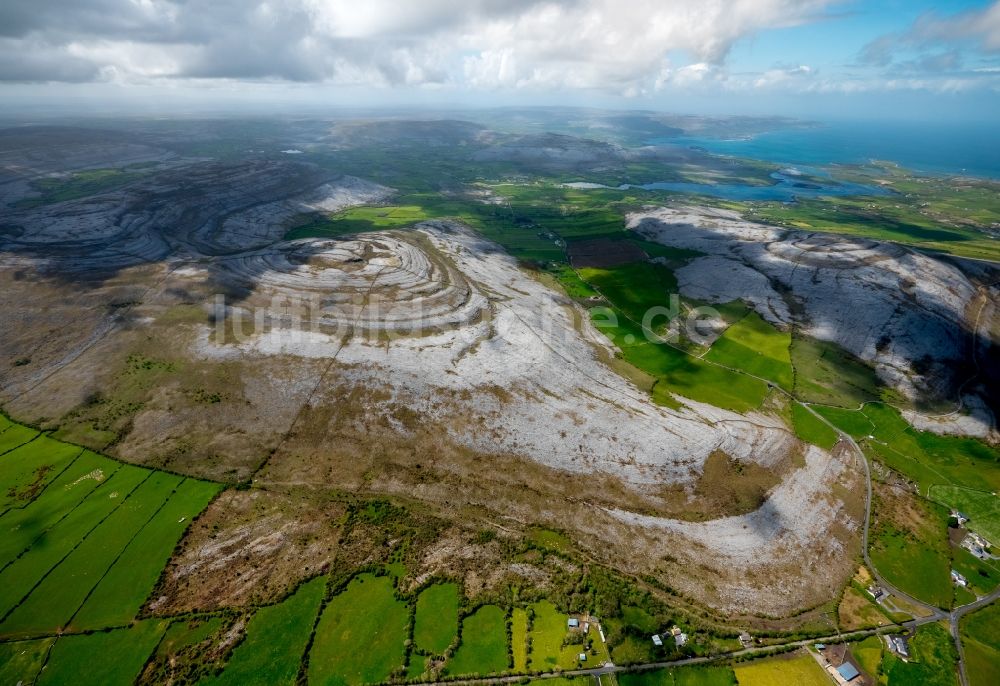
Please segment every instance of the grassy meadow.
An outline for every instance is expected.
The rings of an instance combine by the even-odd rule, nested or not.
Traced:
[[[356,686],[384,681],[397,669],[403,666],[409,619],[409,607],[396,597],[390,577],[365,574],[354,578],[344,591],[334,597],[326,606],[318,623],[309,656],[308,676],[311,684],[337,686]]]

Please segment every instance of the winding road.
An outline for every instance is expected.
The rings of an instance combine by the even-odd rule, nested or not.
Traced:
[[[1000,598],[1000,587],[971,603],[954,608],[949,612],[919,600],[889,583],[879,572],[869,556],[869,538],[873,493],[871,467],[862,449],[852,437],[841,430],[813,409],[810,404],[799,399],[794,394],[771,381],[748,372],[704,358],[674,344],[666,338],[647,330],[661,342],[703,362],[757,379],[802,406],[825,425],[832,429],[853,451],[857,460],[863,465],[866,485],[865,510],[862,541],[863,560],[879,585],[891,593],[928,612],[927,616],[902,623],[901,626],[912,629],[924,624],[948,620],[951,634],[958,654],[958,673],[961,686],[969,686],[962,643],[959,630],[960,619],[966,614],[986,606]],[[710,657],[692,658],[668,662],[637,665],[626,668],[613,665],[561,674],[598,675],[621,671],[632,671],[707,662],[770,650],[778,646],[770,646],[762,649],[747,649]],[[961,390],[981,372],[976,355],[978,344],[980,319],[987,303],[984,298],[977,314],[972,345],[976,372],[959,388],[959,410],[961,406]],[[800,646],[837,639],[842,641],[843,635],[837,635],[787,643],[782,646]],[[573,269],[579,278],[609,303],[614,303],[592,283],[586,282],[574,265]],[[864,636],[883,632],[885,627],[848,635]],[[620,314],[637,325],[643,326],[623,312]]]

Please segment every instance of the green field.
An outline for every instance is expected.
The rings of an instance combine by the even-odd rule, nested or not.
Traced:
[[[286,234],[285,239],[290,240],[309,237],[331,238],[373,231],[394,229],[407,227],[436,215],[429,214],[423,207],[412,205],[404,206],[364,206],[356,207],[322,218],[311,218],[306,222],[293,228]]]
[[[860,403],[880,399],[880,385],[874,369],[836,344],[794,334],[790,347],[790,360],[794,370],[794,394],[799,400],[848,408],[856,408]]]
[[[455,583],[441,583],[432,585],[420,592],[416,603],[414,633],[414,642],[416,647],[433,655],[440,655],[449,647],[456,637],[458,629],[459,590]]]
[[[916,634],[909,640],[911,659],[906,663],[889,653],[884,657],[883,670],[888,677],[888,686],[955,686],[958,682],[956,665],[957,659],[956,649],[947,629],[939,624],[929,624],[919,628]]]
[[[790,392],[793,385],[793,374],[789,350],[791,342],[791,332],[781,332],[764,320],[755,312],[751,312],[730,327],[714,342],[705,359],[726,366],[742,370],[748,373],[771,381]]]
[[[633,634],[624,634],[610,643],[611,659],[615,664],[636,664],[654,661],[661,653],[662,649],[657,649],[654,654],[654,646],[648,637],[639,637]],[[608,626],[612,625],[612,621],[605,621]]]
[[[937,484],[929,487],[929,498],[942,504],[960,511],[972,519],[964,526],[990,541],[1000,544],[1000,498],[990,492],[974,490],[958,486]]]
[[[828,421],[842,431],[855,439],[861,439],[869,435],[875,430],[875,426],[869,418],[860,411],[819,405],[814,405],[813,409]]]
[[[883,639],[879,635],[870,636],[859,642],[851,646],[851,651],[864,671],[869,675],[873,677],[877,677],[885,646]]]
[[[595,317],[595,325],[613,340],[627,362],[658,379],[652,393],[654,401],[669,405],[677,405],[669,393],[675,393],[699,401],[740,412],[745,412],[760,407],[767,393],[767,384],[752,377],[711,364],[667,344],[646,340],[641,327],[622,317],[617,317],[617,325],[612,327],[602,325],[603,317],[598,313]]]
[[[650,634],[657,633],[660,629],[658,620],[643,609],[635,606],[627,605],[622,608],[622,618],[624,622],[636,628],[641,632]]]
[[[65,176],[55,177],[45,177],[32,181],[32,187],[41,193],[38,197],[22,199],[15,204],[19,207],[30,207],[86,197],[119,187],[140,178],[141,173],[127,167],[122,169],[113,168],[81,170]]]
[[[56,639],[52,637],[38,640],[5,643],[0,643],[0,684],[32,684],[41,670],[50,650]]]
[[[875,426],[874,439],[867,444],[870,450],[888,465],[917,481],[923,494],[927,494],[931,486],[936,484],[953,485],[990,492],[1000,490],[1000,452],[974,439],[946,436],[915,430],[903,419],[895,408],[880,403],[866,405],[862,411]]]
[[[947,529],[947,512],[939,506],[916,497],[911,497],[909,507],[919,514],[919,519],[910,516],[905,529],[884,519],[889,515],[879,512],[881,504],[876,501],[876,522],[872,536],[870,555],[873,563],[887,580],[905,592],[919,599],[943,608],[949,608],[952,601],[952,583],[950,577],[950,562],[951,558]]]
[[[4,458],[7,454],[16,448],[30,441],[38,436],[38,432],[28,427],[16,424],[9,424],[0,434],[0,459]]]
[[[791,656],[784,656],[763,659],[735,665],[734,670],[739,686],[788,686],[792,684],[799,686],[829,686],[831,678],[812,656],[798,651]]]
[[[842,430],[863,442],[863,446],[869,454],[917,482],[921,493],[926,496],[939,486],[957,486],[971,491],[990,492],[1000,490],[1000,451],[975,439],[944,436],[917,430],[910,426],[897,409],[884,403],[869,403],[859,410],[852,410],[815,406],[816,411]],[[935,500],[951,506],[947,497],[964,495],[957,491],[944,490]]]
[[[0,516],[0,569],[5,567],[30,546],[41,535],[63,519],[98,486],[118,469],[118,463],[85,450],[73,463],[56,478],[35,500],[21,508],[15,508]]]
[[[733,669],[727,666],[700,666],[696,667],[685,667],[673,669],[661,669],[627,673],[621,674],[618,678],[620,686],[737,686],[737,681]]]
[[[905,172],[882,169],[869,175],[858,175],[858,180],[869,183],[873,177],[885,180],[903,194],[887,196],[803,198],[794,203],[755,203],[753,219],[793,227],[897,242],[928,250],[994,261],[1000,259],[995,240],[991,240],[987,234],[967,225],[971,218],[986,227],[997,220],[995,192],[988,184],[970,184],[963,188],[956,188],[946,179],[923,177],[919,180],[901,176]]]
[[[583,643],[564,645],[564,641],[569,633],[567,625],[568,616],[562,613],[548,600],[532,603],[531,608],[534,614],[529,637],[531,648],[529,656],[529,670],[534,671],[544,671],[556,668],[568,669],[577,667],[579,653],[583,652]]]
[[[12,450],[0,458],[0,514],[11,508],[23,507],[32,500],[82,452],[82,448],[55,440],[45,436],[40,436]]]
[[[131,685],[160,640],[168,624],[166,620],[146,620],[126,629],[80,635],[71,635],[60,637],[52,648],[45,666],[37,682],[40,686],[73,684],[73,686],[126,686]]]
[[[832,448],[838,440],[838,433],[798,402],[792,402],[791,407],[791,418],[794,431],[799,439],[828,450]]]
[[[528,655],[527,648],[528,628],[527,630],[528,619],[526,610],[518,607],[513,609],[511,621],[511,644],[513,659],[513,668],[515,672],[525,672],[528,668]]]
[[[0,616],[6,617],[39,582],[94,529],[112,513],[137,486],[148,478],[150,471],[123,465],[55,526],[39,535],[28,549],[0,572]]]
[[[190,479],[184,479],[163,505],[137,533],[91,593],[84,604],[70,622],[70,627],[75,630],[121,625],[135,617],[152,590],[175,547],[193,519],[203,510],[222,488],[218,484]]]
[[[1000,604],[995,603],[962,618],[960,625],[960,633],[965,655],[967,675],[971,686],[994,686],[1000,682]]]
[[[47,637],[68,630],[48,654],[38,683],[63,683],[85,660],[82,653],[92,648],[110,656],[93,664],[94,683],[130,683],[135,675],[124,672],[141,668],[166,625],[154,622],[140,622],[127,630],[71,635],[80,630],[125,627],[134,621],[184,532],[222,486],[124,464],[46,436],[40,436],[0,457],[0,465],[9,467],[0,478],[12,507],[0,516],[0,639]],[[11,669],[30,672],[34,663],[27,651],[11,662]],[[9,423],[3,433],[11,437],[22,427]],[[42,643],[28,642],[16,644],[26,649]]]
[[[156,513],[179,484],[182,477],[154,472],[137,488],[122,500],[121,505],[87,535],[65,559],[47,573],[34,589],[0,625],[0,634],[11,636],[51,634],[65,626],[109,568],[144,526]]]
[[[328,603],[317,626],[314,640],[309,655],[309,682],[314,685],[356,686],[384,681],[398,668],[403,666],[404,649],[409,621],[409,611],[406,605],[396,598],[391,578],[366,574],[357,577],[339,594]]]
[[[303,584],[294,594],[280,603],[259,609],[247,625],[245,638],[235,649],[222,674],[202,681],[206,686],[239,686],[256,684],[262,686],[295,685],[302,659],[326,586],[326,577],[320,577]]]
[[[670,303],[670,294],[677,294],[677,283],[672,271],[662,265],[645,262],[638,262],[610,268],[581,268],[576,271],[582,280],[601,293],[624,316],[641,324],[648,311],[655,307],[668,307]],[[665,320],[661,317],[650,324],[655,332],[662,333]]]
[[[505,622],[506,618],[503,609],[494,605],[485,605],[463,619],[461,630],[461,642],[453,657],[446,664],[445,670],[448,675],[483,675],[500,673],[508,670],[508,658]]]

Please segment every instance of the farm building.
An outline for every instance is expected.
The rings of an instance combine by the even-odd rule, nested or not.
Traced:
[[[904,661],[908,661],[909,657],[909,647],[906,638],[902,636],[887,635],[885,638],[889,650],[894,653]]]
[[[848,661],[837,667],[837,671],[844,680],[848,682],[858,677],[860,674],[857,668]]]

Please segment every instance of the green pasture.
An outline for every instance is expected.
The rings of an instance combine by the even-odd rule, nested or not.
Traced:
[[[883,671],[888,678],[888,686],[957,686],[958,682],[956,665],[957,653],[952,640],[947,629],[942,624],[928,624],[917,629],[916,634],[909,639],[911,658],[906,663],[889,652],[884,656]]]
[[[154,516],[180,483],[182,477],[154,471],[144,482],[122,500],[122,504],[97,526],[55,567],[45,576],[31,592],[0,625],[0,634],[16,636],[50,634],[64,627],[104,575],[146,523]]]
[[[77,630],[122,625],[134,618],[148,597],[178,542],[192,521],[209,503],[222,488],[219,484],[189,479],[184,479],[163,505],[136,534],[90,594],[86,601],[70,622],[70,627]]]
[[[64,176],[40,178],[32,181],[32,186],[40,194],[35,197],[22,199],[16,203],[16,207],[31,207],[87,197],[120,187],[139,178],[142,173],[126,168],[108,168],[77,171]]]
[[[416,647],[432,655],[440,655],[451,645],[458,633],[459,589],[455,583],[438,583],[427,587],[417,596],[413,639]]]
[[[986,233],[970,227],[958,226],[956,219],[968,217],[967,210],[959,215],[952,213],[939,218],[929,216],[931,210],[914,202],[900,202],[899,196],[880,198],[866,196],[862,197],[826,197],[819,199],[801,198],[795,203],[756,203],[754,220],[809,230],[843,234],[899,243],[917,248],[986,260],[997,261],[1000,257],[995,241],[991,241]],[[995,202],[990,216],[996,217]],[[938,201],[937,211],[941,211],[944,206]]]
[[[221,674],[201,681],[206,686],[240,686],[247,685],[272,686],[296,684],[303,655],[326,588],[326,577],[319,577],[304,584],[292,595],[278,604],[260,608],[247,625],[245,638],[235,649]]]
[[[609,268],[586,267],[577,269],[580,278],[607,299],[622,316],[641,324],[649,311],[654,307],[665,308],[670,307],[670,295],[678,293],[676,280],[671,270],[661,265],[647,262],[637,262]],[[661,334],[667,323],[663,316],[649,322],[651,330]]]
[[[513,659],[513,668],[515,672],[525,672],[528,668],[528,648],[527,644],[528,634],[528,620],[527,611],[523,608],[518,607],[513,609],[511,620],[511,644]]]
[[[950,577],[951,554],[948,541],[947,526],[947,512],[935,504],[915,498],[912,505],[924,510],[924,520],[914,525],[916,530],[901,530],[890,524],[878,520],[874,529],[869,553],[873,563],[890,583],[920,600],[944,608],[949,608],[952,600],[952,583]]]
[[[963,617],[960,623],[960,634],[965,655],[967,675],[971,686],[993,686],[1000,682],[1000,604],[994,603]]]
[[[0,514],[13,507],[22,507],[36,497],[51,480],[55,478],[82,452],[82,448],[54,440],[46,436],[38,436],[29,442],[23,444],[0,457]]]
[[[620,686],[737,686],[736,677],[732,668],[728,666],[695,666],[670,669],[663,669],[626,673],[619,675],[618,679]]]
[[[18,604],[43,578],[52,569],[111,514],[115,511],[130,493],[149,477],[150,471],[130,466],[121,466],[112,476],[107,479],[55,526],[43,532],[33,540],[32,545],[0,572],[0,617],[6,617]]]
[[[793,334],[789,349],[790,361],[794,371],[794,395],[801,401],[856,409],[861,403],[879,399],[881,391],[879,381],[873,368],[841,347],[833,343]]]
[[[738,686],[788,686],[792,684],[799,686],[828,686],[831,682],[830,677],[813,657],[803,652],[798,652],[790,656],[783,656],[761,659],[735,665],[734,670]]]
[[[433,217],[419,205],[393,206],[366,206],[354,207],[332,215],[320,218],[310,218],[307,222],[293,228],[284,236],[288,240],[303,238],[332,238],[374,231],[404,228]]]
[[[169,622],[165,620],[145,620],[125,629],[119,629],[108,632],[62,636],[57,640],[37,681],[38,686],[61,686],[67,684],[75,686],[129,686],[133,683],[160,640]]]
[[[484,605],[462,620],[460,645],[446,665],[445,670],[448,675],[484,675],[505,672],[508,668],[508,659],[506,629],[506,617],[503,609],[494,605]]]
[[[534,671],[543,671],[558,668],[566,669],[575,668],[578,663],[577,658],[582,649],[582,644],[563,645],[568,633],[568,616],[562,613],[548,600],[532,603],[531,608],[534,614],[529,637],[531,648],[529,656],[529,670]]]
[[[956,509],[971,518],[966,525],[967,528],[978,533],[991,542],[1000,543],[1000,497],[991,492],[970,489],[965,487],[936,484],[929,487],[929,498],[950,508]]]
[[[46,487],[40,495],[23,507],[9,510],[0,517],[0,568],[5,567],[30,546],[41,535],[70,514],[76,506],[106,479],[113,475],[118,468],[118,463],[85,450],[79,457]]]
[[[18,447],[34,439],[39,435],[37,431],[28,427],[16,424],[11,424],[0,433],[0,460],[5,459],[6,454]]]
[[[884,640],[878,635],[870,636],[859,642],[851,645],[851,651],[863,670],[869,675],[873,677],[877,677],[879,668],[885,648]]]
[[[8,685],[23,684],[33,684],[42,668],[50,650],[56,639],[52,637],[42,639],[4,643],[0,643],[0,684]]]
[[[792,425],[797,437],[802,440],[828,450],[832,448],[838,441],[838,433],[802,405],[794,401],[791,405],[791,415]]]
[[[328,603],[319,621],[309,656],[308,681],[315,686],[357,686],[385,681],[404,662],[404,647],[410,618],[408,606],[396,598],[391,579],[387,576],[364,574],[351,581],[346,588]]]
[[[782,332],[764,320],[755,312],[751,312],[728,328],[713,344],[705,359],[727,367],[739,369],[755,376],[766,379],[787,390],[792,390],[793,382],[793,373],[789,350],[791,339],[791,332]]]

